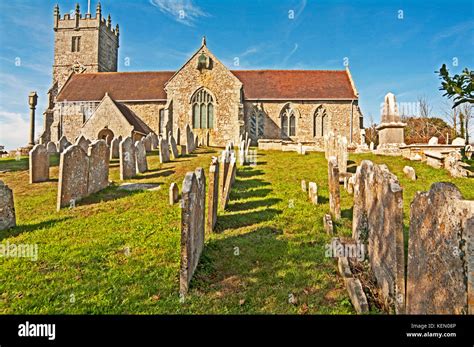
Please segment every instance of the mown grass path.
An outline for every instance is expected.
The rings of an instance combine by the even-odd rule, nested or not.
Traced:
[[[144,314],[267,313],[354,313],[345,292],[342,280],[338,277],[334,260],[325,256],[325,246],[331,239],[323,232],[322,217],[329,209],[327,187],[327,164],[322,153],[314,153],[304,156],[286,152],[259,152],[257,166],[239,167],[227,210],[219,212],[216,234],[206,235],[206,245],[189,293],[182,302],[178,295],[179,249],[180,233],[180,206],[168,206],[168,189],[171,182],[181,183],[186,172],[201,166],[208,172],[211,157],[217,155],[217,149],[201,148],[196,154],[160,165],[156,151],[148,156],[150,171],[129,182],[161,184],[161,189],[151,192],[126,192],[117,190],[117,184],[80,202],[74,209],[55,210],[57,189],[57,158],[52,158],[51,182],[28,185],[27,161],[0,160],[0,171],[11,168],[15,171],[0,174],[0,178],[14,190],[18,227],[0,233],[0,243],[39,244],[38,261],[21,258],[0,258],[0,313],[90,313],[113,314],[133,313]],[[426,190],[434,181],[451,181],[459,187],[465,198],[474,199],[473,179],[451,179],[444,170],[435,170],[421,163],[414,163],[397,158],[366,155],[351,155],[354,165],[364,158],[386,164],[399,178],[404,189],[406,230],[408,226],[409,205],[416,190]],[[342,220],[335,225],[339,234],[350,235],[352,212],[352,198],[341,189]],[[318,183],[320,205],[313,206],[300,188],[301,179]],[[405,179],[402,172],[404,164],[414,166],[420,179],[413,183]],[[111,164],[111,180],[118,182],[118,161]]]

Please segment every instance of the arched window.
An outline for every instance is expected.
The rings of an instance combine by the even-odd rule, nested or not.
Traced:
[[[288,136],[288,117],[285,113],[281,118],[281,120],[282,126],[281,124],[282,134],[284,136]]]
[[[258,114],[257,129],[257,137],[259,137],[259,138],[264,136],[264,121],[265,117],[262,111]]]
[[[164,135],[166,131],[165,116],[165,111],[164,109],[160,109],[159,112],[159,135]]]
[[[293,113],[290,117],[290,128],[289,135],[291,136],[295,136],[296,126],[296,118],[294,114]]]
[[[193,95],[191,102],[192,104],[192,118],[193,128],[214,128],[214,101],[212,95],[202,88]]]
[[[322,117],[321,128],[321,136],[325,136],[328,130],[327,127],[328,129],[327,121],[328,123],[328,117],[326,113],[324,113]]]
[[[281,124],[282,136],[285,137],[292,136],[296,136],[296,115],[294,111],[290,106],[289,104],[282,109],[281,114]]]
[[[323,106],[319,106],[316,110],[314,114],[313,127],[313,136],[316,137],[323,137],[327,131],[327,123],[328,117],[325,109]]]
[[[253,138],[259,138],[263,137],[264,133],[264,120],[265,118],[263,112],[254,110],[251,114],[250,117],[250,136]]]
[[[257,131],[257,116],[255,112],[255,111],[251,113],[250,118],[250,136],[254,138],[256,137]]]

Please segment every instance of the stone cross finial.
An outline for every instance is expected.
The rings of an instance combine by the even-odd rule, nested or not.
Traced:
[[[206,44],[206,38],[204,35],[202,38],[202,45],[205,46]]]

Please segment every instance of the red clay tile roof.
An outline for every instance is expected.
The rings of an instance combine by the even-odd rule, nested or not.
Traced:
[[[281,99],[286,100],[319,99],[356,99],[348,74],[345,70],[330,71],[326,70],[233,70],[232,73],[243,83],[244,95],[245,99]],[[101,73],[89,73],[73,75],[58,95],[57,101],[100,101],[107,91],[114,100],[123,101],[154,100],[166,100],[166,94],[164,90],[165,83],[173,76],[174,72],[165,71],[161,72],[123,72]]]
[[[164,90],[164,85],[174,73],[169,71],[162,71],[158,72],[112,72],[90,73],[79,74],[73,75],[61,91],[57,97],[57,101],[101,101],[107,91],[114,100],[123,101],[156,100],[166,100],[167,96]]]
[[[331,71],[327,70],[233,70],[232,72],[243,84],[245,99],[351,99],[356,99],[356,97],[346,70],[335,70]]]

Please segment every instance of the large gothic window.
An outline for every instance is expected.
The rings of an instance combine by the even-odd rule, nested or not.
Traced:
[[[252,111],[250,118],[250,134],[252,138],[259,138],[263,137],[264,133],[264,120],[265,118],[263,112]]]
[[[326,111],[323,106],[319,106],[316,110],[314,114],[313,127],[313,136],[316,137],[323,137],[327,132],[328,124],[327,126],[328,118]]]
[[[192,105],[192,123],[194,129],[201,128],[214,128],[214,101],[212,96],[204,89],[199,89],[193,96],[191,101]]]
[[[296,136],[296,116],[294,110],[289,106],[291,105],[286,105],[283,109],[281,113],[281,126],[282,136],[285,137],[292,136]]]

